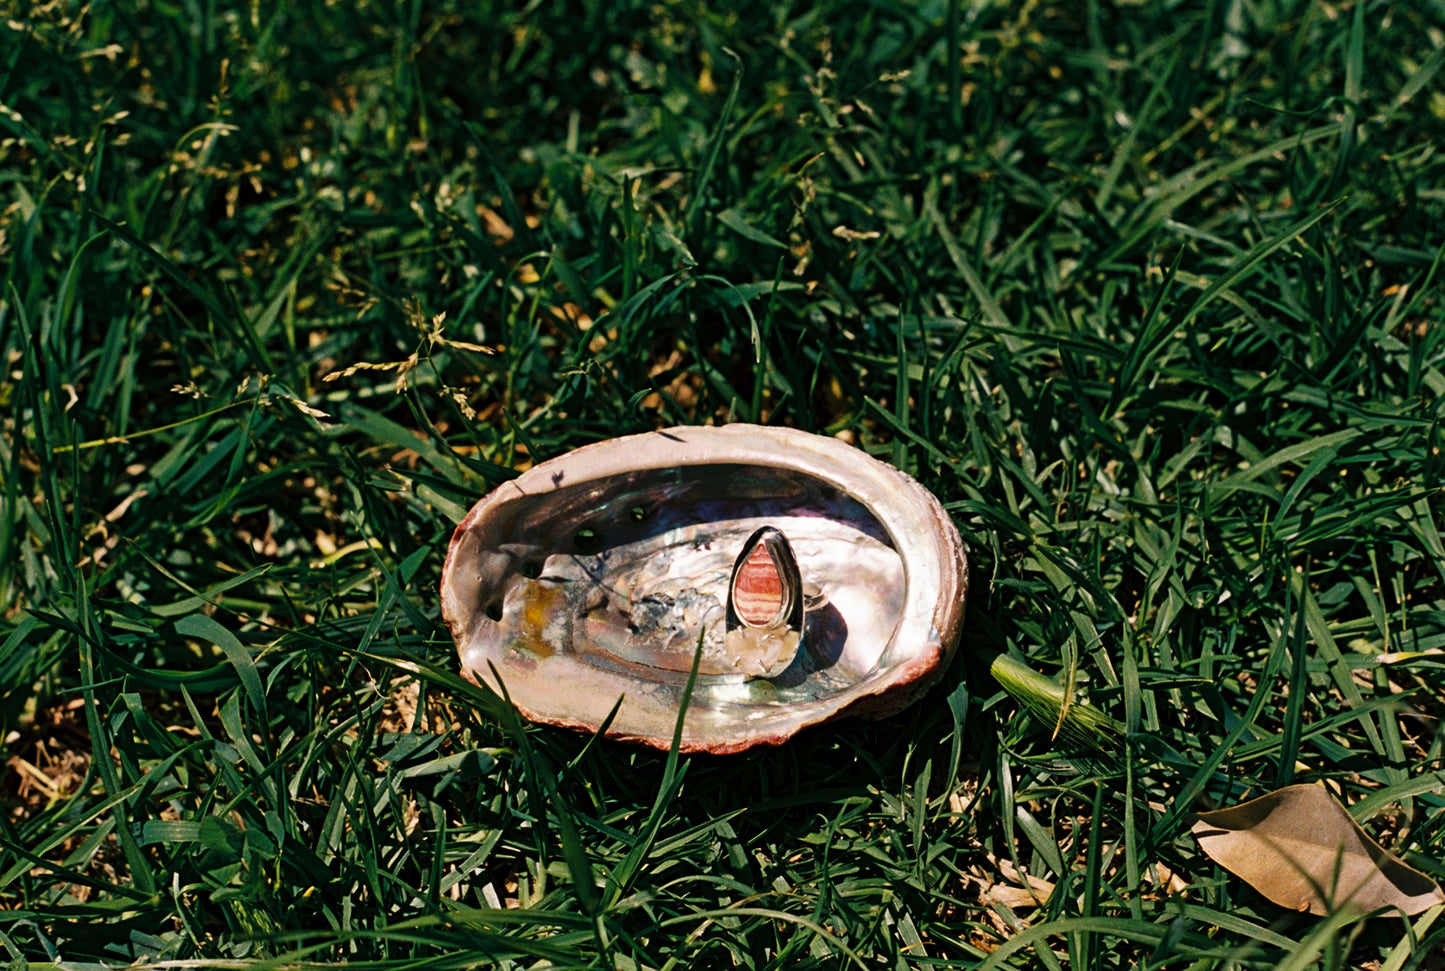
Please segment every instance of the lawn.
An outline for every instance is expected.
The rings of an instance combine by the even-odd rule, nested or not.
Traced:
[[[812,968],[1445,968],[1442,912],[1312,915],[1279,908],[1203,855],[1191,814],[1299,783],[1325,780],[1373,837],[1438,881],[1445,877],[1445,73],[1445,6],[1370,0],[638,2],[0,0],[0,734],[0,952],[17,967]],[[936,687],[902,714],[829,723],[782,745],[728,757],[663,753],[522,722],[503,701],[460,678],[437,587],[453,527],[485,492],[538,462],[622,433],[739,420],[839,436],[915,476],[940,499],[968,545],[972,579],[961,646]],[[1067,729],[1000,686],[990,667],[999,655],[1064,687]]]

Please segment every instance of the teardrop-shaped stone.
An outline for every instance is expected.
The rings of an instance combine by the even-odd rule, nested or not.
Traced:
[[[771,627],[783,621],[783,581],[777,566],[764,543],[759,543],[736,572],[733,583],[733,608],[739,619],[749,627]]]

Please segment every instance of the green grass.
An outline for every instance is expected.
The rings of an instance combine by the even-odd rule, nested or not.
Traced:
[[[1445,95],[1445,8],[1434,2],[993,3],[376,3],[21,3],[0,4],[0,723],[7,759],[0,841],[0,952],[34,967],[94,965],[649,968],[1431,968],[1445,949],[1439,915],[1323,918],[1282,912],[1209,863],[1188,833],[1190,811],[1306,779],[1332,778],[1370,830],[1437,880],[1445,876],[1445,542]],[[453,523],[486,490],[526,465],[615,433],[723,420],[768,421],[852,439],[919,478],[942,499],[969,544],[974,581],[959,659],[925,700],[885,722],[845,721],[741,758],[675,757],[528,726],[458,677],[436,582]],[[1055,741],[1049,712],[1030,720],[988,674],[998,652],[1074,690],[1123,729],[1102,748]],[[1029,899],[1018,869],[1054,888]]]

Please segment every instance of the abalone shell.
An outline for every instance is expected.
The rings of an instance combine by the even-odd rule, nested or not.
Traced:
[[[664,748],[670,746],[693,660],[699,667],[681,735],[682,750],[722,753],[782,742],[805,727],[848,714],[887,715],[912,701],[937,677],[958,642],[967,583],[967,563],[959,535],[935,497],[909,476],[838,440],[789,429],[736,424],[672,429],[604,441],[549,460],[494,489],[471,510],[454,534],[442,577],[442,611],[459,649],[463,673],[508,697],[523,715],[535,721],[595,732],[622,699],[606,734]],[[809,604],[799,644],[767,644],[774,665],[728,636],[729,586],[740,551],[764,525],[787,537]],[[776,559],[765,552],[747,579],[747,619],[779,614]]]

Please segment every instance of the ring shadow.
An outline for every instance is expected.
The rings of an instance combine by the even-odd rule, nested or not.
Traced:
[[[811,673],[832,667],[841,657],[846,646],[848,634],[848,623],[835,605],[829,603],[808,612],[806,616],[804,642],[792,664],[780,674],[770,680],[776,685],[785,688],[797,687],[803,683]]]

